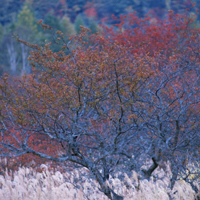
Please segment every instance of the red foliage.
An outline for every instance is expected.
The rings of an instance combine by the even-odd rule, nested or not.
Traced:
[[[95,18],[96,20],[97,16],[97,13],[95,9],[96,8],[89,8],[84,11],[85,15],[89,18]]]
[[[96,20],[97,16],[97,13],[93,3],[91,2],[87,2],[85,6],[84,5],[85,9],[85,12],[84,10],[85,15],[89,18],[95,18]]]
[[[142,110],[151,115],[157,107],[141,103],[142,98],[148,101],[148,97],[144,96],[143,90],[155,92],[165,77],[183,69],[187,62],[196,65],[200,64],[199,51],[199,30],[192,27],[193,20],[186,15],[177,15],[170,11],[167,20],[155,20],[148,16],[144,19],[138,18],[135,13],[120,17],[120,23],[113,27],[102,26],[103,31],[99,34],[87,36],[87,29],[83,28],[80,34],[72,39],[71,54],[67,55],[62,51],[55,53],[50,50],[50,44],[46,44],[44,48],[21,41],[38,51],[31,52],[31,60],[33,64],[33,74],[22,78],[17,89],[13,86],[9,87],[6,81],[1,85],[2,97],[2,111],[5,115],[6,126],[11,128],[12,122],[16,128],[5,130],[6,135],[3,140],[13,145],[21,152],[27,136],[27,145],[34,150],[58,158],[61,150],[68,148],[68,138],[64,134],[73,134],[73,126],[77,125],[76,129],[80,132],[77,140],[80,145],[80,151],[83,155],[88,156],[87,148],[105,146],[114,140],[113,127],[130,127],[132,122],[142,123],[140,116],[130,111],[136,97],[139,99],[135,109]],[[169,116],[167,129],[170,130],[168,137],[175,135],[177,130],[175,123],[176,113],[180,112],[182,100],[189,98],[191,93],[193,99],[199,98],[198,88],[191,85],[199,78],[196,69],[192,68],[168,81],[162,89],[163,104],[169,109],[177,111],[173,116]],[[94,116],[88,118],[89,114],[77,120],[73,120],[84,106],[98,110],[100,119],[96,120]],[[33,155],[24,155],[18,158],[24,163],[35,159],[37,164],[45,161]],[[184,111],[188,116],[198,113],[200,109],[200,104],[196,103]],[[87,8],[85,14],[89,17],[96,17],[96,12],[94,8]],[[158,132],[148,131],[148,138],[155,140],[159,138]],[[194,129],[193,120],[186,125],[183,129]],[[145,84],[147,79],[149,84],[140,90],[140,86]],[[151,104],[159,102],[155,95]],[[16,117],[13,122],[8,109]],[[105,139],[105,143],[100,143],[98,136]],[[86,106],[83,101],[84,97],[88,100]],[[63,129],[64,125],[67,125],[67,132]],[[35,64],[40,66],[44,69],[36,68]],[[185,107],[190,100],[185,100]],[[121,123],[121,115],[125,116]],[[160,112],[159,108],[155,113]],[[179,137],[178,141],[184,138]],[[132,146],[126,148],[130,150]],[[67,48],[64,44],[63,49]],[[65,140],[61,141],[62,136]],[[90,111],[86,109],[85,113]]]

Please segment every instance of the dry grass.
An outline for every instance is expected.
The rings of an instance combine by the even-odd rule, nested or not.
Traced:
[[[86,171],[82,170],[81,171],[75,170],[69,173],[61,173],[58,171],[54,173],[48,170],[47,166],[42,165],[40,167],[44,170],[40,173],[31,168],[21,168],[17,171],[11,177],[6,171],[5,176],[0,175],[0,199],[7,200],[67,200],[78,199],[83,200],[87,199],[94,200],[107,200],[107,197],[101,193],[98,189],[98,184],[93,180],[89,179],[86,175]],[[149,181],[145,180],[139,181],[135,172],[133,172],[131,177],[124,175],[122,182],[119,174],[114,177],[112,177],[108,183],[118,194],[125,196],[125,200],[131,199],[132,200],[153,200],[157,199],[162,200],[168,200],[169,198],[167,194],[167,186],[169,182],[170,174],[161,180],[154,181],[153,178]],[[176,183],[174,190],[175,194],[173,194],[174,198],[178,200],[195,200],[195,194],[190,185],[182,181]],[[79,187],[77,186],[79,183]]]

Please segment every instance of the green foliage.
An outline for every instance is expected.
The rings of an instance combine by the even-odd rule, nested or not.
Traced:
[[[47,24],[55,29],[60,30],[61,30],[61,26],[60,21],[61,21],[59,17],[56,16],[53,10],[49,11],[45,16],[45,18],[44,23]]]
[[[27,29],[31,30],[31,32],[36,33],[37,31],[36,21],[34,15],[31,10],[29,2],[27,2],[23,7],[21,12],[17,15],[17,21],[16,26],[19,27],[25,27]]]
[[[71,23],[70,18],[66,17],[68,16],[63,16],[62,21],[61,19],[61,24],[62,30],[61,30],[64,34],[65,36],[74,35],[76,33],[75,30],[74,25]]]
[[[96,22],[92,19],[90,19],[89,24],[89,29],[90,29],[92,33],[96,33],[98,30],[98,26]]]
[[[77,34],[80,33],[81,29],[80,25],[81,26],[84,26],[84,22],[83,22],[81,14],[80,16],[79,14],[76,18],[74,25],[75,23],[75,29]]]

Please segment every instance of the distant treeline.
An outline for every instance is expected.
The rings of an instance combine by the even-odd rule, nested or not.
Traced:
[[[78,15],[83,13],[89,16],[92,16],[99,20],[106,18],[108,18],[113,14],[117,16],[131,12],[136,11],[140,17],[143,17],[148,11],[152,10],[156,17],[164,17],[167,10],[173,10],[178,13],[182,13],[186,8],[192,8],[192,4],[194,3],[196,4],[196,8],[200,7],[200,0],[108,0],[48,0],[30,0],[30,2],[32,9],[36,18],[40,18],[44,19],[47,13],[51,10],[53,10],[55,15],[61,17],[64,15],[68,16],[73,23]],[[1,7],[0,8],[0,24],[4,25],[11,22],[15,19],[17,15],[22,9],[24,4],[28,0],[0,0]]]
[[[92,30],[92,33],[97,32],[99,24],[106,24],[110,25],[118,22],[112,18],[112,15],[118,17],[125,14],[136,12],[139,17],[144,17],[150,10],[152,17],[164,19],[169,9],[170,10],[174,10],[175,13],[183,13],[186,9],[190,9],[190,14],[194,13],[196,8],[200,7],[200,0],[161,0],[157,1],[153,0],[90,0],[84,0],[0,0],[0,58],[0,76],[5,72],[16,75],[20,75],[30,71],[29,65],[27,60],[29,53],[29,49],[25,46],[16,42],[12,36],[14,34],[18,35],[21,39],[33,43],[41,44],[53,40],[52,34],[47,32],[45,34],[42,30],[41,27],[36,24],[38,20],[42,19],[44,23],[51,26],[57,30],[61,30],[67,37],[71,35],[79,33],[80,29],[80,25],[86,26]],[[53,50],[57,49],[56,45],[52,45]],[[195,2],[197,4],[193,7]],[[199,19],[200,15],[196,17]]]

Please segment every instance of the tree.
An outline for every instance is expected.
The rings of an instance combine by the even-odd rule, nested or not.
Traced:
[[[61,31],[57,31],[58,36],[57,40],[62,46],[60,52],[52,52],[49,42],[43,47],[29,43],[19,39],[20,42],[32,48],[29,61],[32,66],[33,74],[24,76],[13,82],[6,75],[1,79],[0,92],[0,116],[1,140],[0,144],[1,156],[15,157],[26,154],[32,154],[52,161],[65,163],[70,162],[88,169],[99,184],[101,191],[110,199],[124,199],[107,184],[111,175],[118,171],[127,172],[133,169],[141,173],[141,178],[149,178],[161,162],[167,161],[171,163],[172,175],[170,188],[173,189],[175,181],[179,178],[179,174],[186,170],[188,162],[199,161],[199,144],[200,140],[199,127],[200,92],[199,87],[199,30],[189,26],[194,21],[186,15],[176,15],[170,12],[168,20],[149,23],[152,18],[141,19],[132,14],[128,16],[121,16],[121,23],[117,25],[116,30],[112,27],[102,27],[102,32],[92,35],[88,34],[88,29],[83,27],[79,35],[75,36],[66,42]],[[152,165],[146,169],[141,168],[148,160],[152,161]],[[47,25],[41,24],[44,29],[52,28]],[[49,147],[54,149],[54,153],[49,151]],[[45,141],[46,145],[37,145]]]
[[[33,13],[31,9],[31,4],[29,0],[27,0],[24,4],[24,5],[21,11],[17,16],[17,21],[15,24],[15,34],[17,34],[21,39],[29,41],[31,40],[31,41],[35,40],[37,33],[37,27],[35,21],[35,19]],[[26,72],[30,72],[28,61],[27,59],[28,57],[29,50],[27,46],[26,46],[22,43],[20,43],[21,47],[21,51],[22,67],[21,74],[23,74]]]
[[[16,73],[18,61],[17,56],[17,52],[14,44],[15,44],[11,37],[10,43],[7,44],[7,48],[9,59],[10,68],[12,73],[14,74]],[[26,59],[25,57],[24,59]]]
[[[61,28],[60,20],[59,17],[56,16],[53,10],[50,10],[45,16],[45,23],[56,29],[60,30]]]
[[[1,62],[4,66],[4,72],[6,72],[12,74],[16,74],[17,68],[20,60],[20,56],[19,51],[20,53],[20,47],[19,42],[17,42],[13,36],[14,24],[10,24],[6,27],[4,27],[4,33],[2,38],[1,47],[2,54],[1,55]]]
[[[74,23],[75,29],[77,34],[79,34],[81,30],[81,27],[79,26],[84,26],[84,23],[83,18],[79,13],[79,16],[78,14]]]
[[[70,21],[70,18],[66,17],[68,16],[63,16],[62,20],[61,21],[61,30],[65,36],[70,36],[75,34],[75,29],[73,25]]]
[[[92,19],[89,19],[89,29],[90,29],[92,33],[94,33],[98,32],[99,27],[98,27],[97,23],[94,23],[96,22]]]

